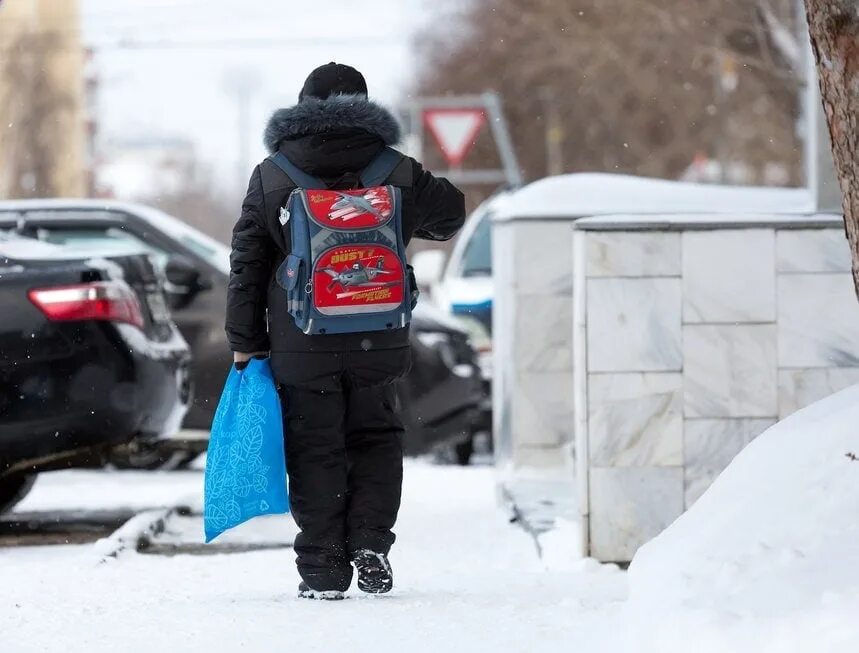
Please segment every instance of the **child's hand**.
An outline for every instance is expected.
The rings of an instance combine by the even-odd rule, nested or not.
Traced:
[[[242,352],[234,352],[233,356],[235,368],[238,370],[243,370],[247,365],[251,358],[256,358],[263,359],[268,357],[269,353],[264,351],[257,352],[248,353]]]

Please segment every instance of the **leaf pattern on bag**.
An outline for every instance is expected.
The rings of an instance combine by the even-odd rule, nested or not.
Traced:
[[[265,471],[264,473],[255,474],[253,480],[253,487],[256,492],[261,493],[266,491],[268,487],[268,480],[265,475]]]
[[[258,515],[288,510],[281,414],[279,401],[267,361],[264,368],[251,371],[250,365],[243,373],[231,372],[216,410],[209,442],[204,484],[204,520],[207,542],[220,533]]]
[[[216,506],[212,505],[206,508],[204,515],[205,520],[210,521],[217,529],[222,530],[226,527],[227,521],[226,513]]]
[[[263,431],[262,426],[256,424],[247,429],[245,438],[241,441],[242,455],[244,459],[248,459],[258,452],[259,452],[262,446],[263,438]]]
[[[235,494],[239,497],[244,498],[248,496],[250,492],[251,488],[251,483],[250,479],[246,476],[242,475],[236,479],[235,484],[233,487]]]

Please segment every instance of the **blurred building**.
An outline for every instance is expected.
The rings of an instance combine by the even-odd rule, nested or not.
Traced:
[[[101,197],[109,197],[151,205],[173,215],[210,236],[227,243],[236,217],[235,210],[240,206],[241,197],[234,197],[216,184],[212,176],[211,165],[199,158],[193,141],[180,137],[150,134],[131,139],[100,140],[94,168],[94,195]]]
[[[692,162],[680,176],[678,180],[699,183],[743,185],[790,186],[791,173],[788,167],[782,163],[772,162],[761,162],[756,169],[744,161],[735,161],[723,162],[706,156],[702,151],[694,157]]]
[[[63,196],[83,196],[87,193],[84,79],[85,56],[81,38],[79,0],[14,0],[0,5],[0,102],[0,197]]]
[[[186,139],[169,137],[147,137],[138,139],[109,141],[101,145],[95,169],[95,186],[98,195],[128,200],[140,200],[163,196],[173,196],[193,185],[198,175],[194,143]]]

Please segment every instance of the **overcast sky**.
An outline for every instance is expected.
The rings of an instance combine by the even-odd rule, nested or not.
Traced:
[[[409,47],[416,28],[429,18],[427,0],[145,0],[82,0],[85,42],[95,47],[94,64],[101,82],[98,105],[99,128],[103,138],[186,137],[196,142],[200,158],[211,163],[220,184],[245,186],[250,170],[237,182],[240,140],[234,86],[245,80],[253,89],[249,125],[252,163],[265,156],[260,137],[266,120],[273,109],[294,103],[307,72],[319,65],[332,60],[352,64],[366,75],[371,96],[392,107],[406,94],[416,63]]]

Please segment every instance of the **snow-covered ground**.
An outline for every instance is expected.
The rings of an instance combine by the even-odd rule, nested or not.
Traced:
[[[391,595],[370,598],[355,591],[341,603],[308,602],[294,597],[298,579],[289,548],[205,556],[183,554],[168,556],[122,551],[116,559],[103,559],[104,544],[0,549],[0,652],[5,653],[51,652],[250,651],[387,651],[501,652],[586,651],[596,653],[856,653],[859,645],[859,460],[859,385],[811,406],[765,432],[743,451],[690,511],[638,552],[629,573],[630,598],[627,602],[627,576],[615,567],[577,558],[578,524],[566,521],[540,537],[543,560],[530,536],[509,522],[497,505],[491,468],[440,467],[418,462],[407,465],[403,507],[392,559],[398,584]],[[200,504],[201,472],[175,473],[65,472],[44,476],[20,510],[172,506]],[[290,543],[295,526],[285,517],[254,521],[226,537],[235,545]],[[187,542],[203,538],[198,518],[177,518],[168,524],[169,537]]]
[[[749,445],[686,514],[638,552],[629,571],[630,597],[625,620],[640,653],[725,653],[851,653],[859,651],[859,460],[859,386],[855,386],[810,406],[768,430]]]
[[[625,575],[612,566],[570,560],[553,547],[553,568],[548,570],[538,557],[533,540],[508,520],[497,505],[491,469],[443,467],[414,462],[407,466],[403,505],[392,558],[397,586],[389,596],[367,597],[354,590],[347,601],[336,603],[309,602],[294,598],[298,579],[290,549],[212,556],[179,555],[171,557],[125,552],[103,564],[93,545],[0,550],[0,649],[5,653],[37,651],[136,652],[164,651],[195,652],[295,650],[300,651],[416,651],[586,651],[618,635],[613,625],[626,591]],[[130,505],[147,506],[193,502],[202,482],[200,473],[140,474],[77,472],[56,474],[42,479],[21,509]],[[261,531],[271,540],[271,522],[259,522]],[[283,538],[291,537],[292,524],[283,518]],[[253,539],[252,522],[241,535]]]
[[[201,474],[197,472],[135,472],[131,471],[115,472],[74,470],[39,475],[32,492],[15,508],[15,512],[87,509],[117,509],[121,508],[138,509],[162,507],[170,507],[176,505],[198,505],[201,485]]]

